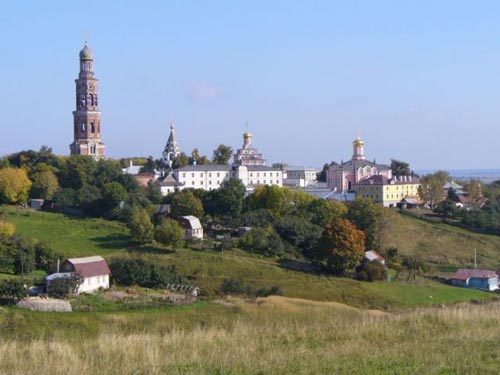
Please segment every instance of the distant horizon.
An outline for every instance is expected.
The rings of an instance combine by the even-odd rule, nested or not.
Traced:
[[[174,121],[182,150],[188,155],[195,147],[208,158],[219,143],[239,148],[246,126],[254,136],[254,144],[268,161],[320,167],[328,162],[351,158],[351,144],[358,131],[365,142],[367,159],[385,163],[395,159],[406,161],[415,169],[495,168],[499,165],[496,157],[500,144],[500,76],[497,71],[500,64],[500,2],[486,1],[477,4],[452,0],[396,3],[387,0],[350,2],[320,0],[314,3],[258,0],[248,3],[219,0],[208,3],[174,0],[167,2],[155,0],[137,6],[134,2],[109,3],[91,0],[81,4],[50,0],[45,2],[27,1],[9,3],[8,10],[0,15],[0,32],[4,58],[0,75],[4,88],[0,92],[0,102],[4,104],[2,123],[6,129],[0,143],[0,155],[37,148],[39,144],[49,144],[57,154],[68,155],[73,136],[72,112],[75,108],[75,80],[78,74],[78,54],[86,39],[94,53],[96,77],[100,80],[99,109],[102,113],[102,135],[108,157],[119,159],[130,154],[160,157],[168,137],[170,121]]]

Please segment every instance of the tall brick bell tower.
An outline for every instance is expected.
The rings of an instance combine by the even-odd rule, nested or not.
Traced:
[[[76,109],[73,113],[74,122],[73,126],[74,134],[74,139],[70,147],[71,154],[91,155],[96,159],[105,158],[105,145],[102,141],[101,136],[101,113],[98,109],[98,89],[99,81],[94,77],[93,66],[93,53],[88,47],[85,41],[85,47],[79,52],[80,66],[79,78],[75,80],[76,86]]]

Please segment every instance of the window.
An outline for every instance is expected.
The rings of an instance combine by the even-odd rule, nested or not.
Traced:
[[[94,122],[91,122],[91,132],[92,134],[95,133],[95,126]]]
[[[186,173],[182,173],[182,177],[186,177]]]
[[[210,173],[208,173],[208,177],[212,177],[212,174]]]
[[[196,175],[193,173],[192,172],[191,177],[194,177]]]
[[[200,177],[203,178],[203,173],[201,173]]]
[[[81,133],[85,133],[86,129],[86,125],[87,124],[83,123],[81,125]]]
[[[192,181],[192,185],[195,185],[195,183],[196,182]]]
[[[220,173],[218,171],[217,173],[217,177],[220,177]]]

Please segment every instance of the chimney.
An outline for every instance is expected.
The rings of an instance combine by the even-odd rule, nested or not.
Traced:
[[[60,260],[58,257],[57,262],[57,273],[59,273],[60,269]]]

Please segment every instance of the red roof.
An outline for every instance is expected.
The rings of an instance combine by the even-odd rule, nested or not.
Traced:
[[[63,270],[66,271],[79,273],[82,277],[89,277],[107,275],[111,273],[106,261],[102,257],[98,256],[91,256],[93,257],[75,258],[70,258],[66,260],[62,267]]]
[[[451,279],[458,280],[467,280],[470,278],[494,278],[498,277],[496,273],[495,272],[490,270],[476,269],[459,269],[451,278]]]

